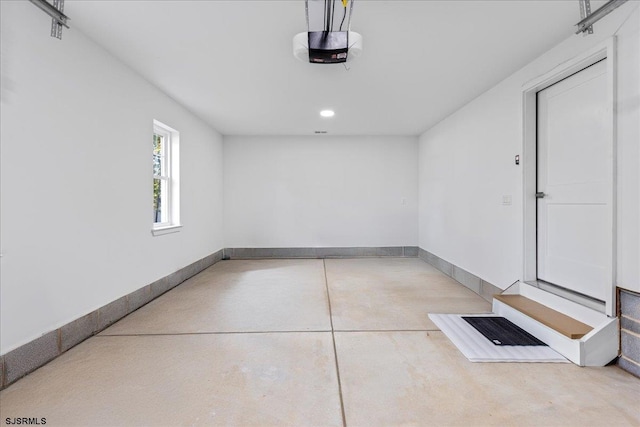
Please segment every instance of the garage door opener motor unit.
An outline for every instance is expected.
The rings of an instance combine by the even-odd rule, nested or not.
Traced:
[[[350,24],[354,0],[305,0],[306,13],[308,32],[297,34],[293,40],[294,56],[306,62],[324,64],[330,64],[343,63],[359,55],[362,49],[362,37],[357,33],[350,31]]]

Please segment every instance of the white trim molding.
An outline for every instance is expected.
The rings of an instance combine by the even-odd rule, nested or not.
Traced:
[[[157,236],[174,233],[181,231],[182,225],[171,225],[171,226],[152,228],[151,232],[153,236]]]

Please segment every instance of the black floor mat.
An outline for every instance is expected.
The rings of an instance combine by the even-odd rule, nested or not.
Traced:
[[[466,321],[494,344],[496,345],[523,346],[546,346],[546,344],[511,322],[505,318],[501,317],[467,316],[461,316]]]

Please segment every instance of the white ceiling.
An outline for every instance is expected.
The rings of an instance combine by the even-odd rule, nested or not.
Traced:
[[[578,0],[472,1],[355,1],[351,29],[364,35],[363,56],[346,65],[309,64],[298,61],[292,56],[292,36],[307,29],[303,0],[271,1],[166,1],[83,1],[67,1],[65,11],[71,18],[72,31],[80,30],[222,133],[228,135],[308,135],[323,129],[334,135],[417,135],[430,127],[573,33],[574,25],[579,19]],[[319,110],[332,107],[337,113],[333,119],[320,118]]]

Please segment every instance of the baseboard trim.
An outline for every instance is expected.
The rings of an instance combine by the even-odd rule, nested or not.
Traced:
[[[105,305],[28,343],[0,356],[0,390],[6,387],[42,366],[141,307],[198,273],[224,259],[263,259],[310,258],[314,259],[372,257],[419,257],[480,295],[490,302],[493,294],[500,293],[500,289],[464,270],[416,246],[395,246],[393,247],[335,247],[313,248],[225,248],[184,267],[177,271]]]
[[[418,246],[395,246],[393,247],[323,247],[319,248],[307,247],[279,248],[224,248],[224,255],[225,259],[248,259],[309,258],[313,259],[336,258],[373,257],[418,257]]]
[[[494,295],[502,293],[502,289],[459,267],[421,248],[418,248],[418,257],[479,295],[488,302],[492,302]]]
[[[224,259],[296,258],[342,258],[365,257],[418,257],[418,247],[401,246],[397,247],[359,247],[347,248],[343,247],[325,248],[225,248],[186,266],[173,273],[134,291],[87,314],[5,354],[0,356],[0,390],[1,390],[56,358],[65,352],[165,293],[196,274]]]
[[[103,330],[132,312],[138,309],[186,280],[223,259],[223,249],[179,269],[175,272],[124,296],[32,341],[13,350],[0,357],[0,390],[1,390],[56,358],[71,348]]]

